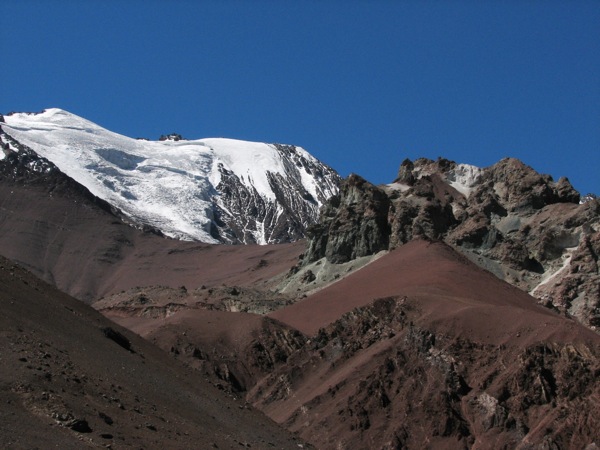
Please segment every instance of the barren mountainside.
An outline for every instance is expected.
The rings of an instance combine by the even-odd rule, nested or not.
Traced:
[[[1,336],[0,441],[5,448],[63,447],[166,448],[474,449],[593,449],[600,445],[600,361],[599,306],[600,204],[593,196],[582,200],[566,179],[555,181],[512,158],[483,169],[442,159],[404,161],[394,182],[377,187],[355,174],[338,184],[337,176],[297,147],[216,139],[188,141],[173,133],[154,143],[122,137],[59,109],[0,118],[3,157],[0,161],[0,254],[0,270]],[[166,193],[162,199],[150,194],[156,181]],[[265,164],[248,168],[248,154]],[[275,244],[302,236],[308,225],[306,240]],[[218,241],[247,245],[214,245]]]
[[[507,158],[490,167],[482,169],[441,159],[436,161],[421,159],[414,162],[407,160],[402,163],[397,179],[391,185],[375,186],[355,174],[343,182],[340,194],[332,198],[322,210],[320,222],[309,230],[309,244],[304,260],[305,264],[324,258],[333,263],[341,263],[400,246],[416,238],[445,241],[480,266],[538,298],[545,304],[575,317],[586,325],[594,328],[600,325],[600,271],[598,261],[600,253],[600,202],[595,198],[580,204],[580,196],[564,177],[556,182],[546,175],[541,175],[518,160]]]
[[[149,343],[106,319],[87,305],[60,292],[4,258],[0,258],[0,326],[0,406],[1,427],[0,446],[7,449],[54,448],[72,449],[93,448],[129,449],[134,448],[160,449],[221,448],[237,449],[241,447],[297,449],[304,444],[242,401],[223,394],[220,390]]]
[[[474,265],[445,244],[416,240],[400,247],[324,289],[307,296],[264,317],[224,310],[229,302],[208,304],[188,297],[187,293],[170,292],[171,303],[166,303],[166,293],[133,292],[126,298],[101,301],[97,306],[108,317],[147,338],[226,389],[242,396],[277,422],[322,449],[385,448],[583,448],[596,442],[600,401],[600,336],[577,323],[537,304],[533,298]],[[244,297],[245,291],[229,291],[229,299]]]

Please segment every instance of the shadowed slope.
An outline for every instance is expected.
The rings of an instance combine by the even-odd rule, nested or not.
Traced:
[[[0,406],[1,430],[0,446],[4,448],[81,448],[111,445],[116,448],[238,448],[241,444],[256,447],[297,448],[296,441],[259,413],[239,405],[152,345],[112,323],[84,304],[57,291],[7,260],[0,258]]]
[[[267,246],[221,246],[173,240],[129,227],[100,204],[87,192],[70,180],[63,176],[36,181],[18,182],[0,178],[0,250],[3,255],[22,264],[37,275],[73,296],[90,303],[102,296],[137,286],[154,285],[198,287],[202,285],[216,286],[222,283],[245,285],[259,284],[286,270],[295,263],[303,248],[304,242]]]

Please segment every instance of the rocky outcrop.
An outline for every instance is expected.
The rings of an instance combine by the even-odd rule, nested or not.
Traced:
[[[535,288],[532,293],[543,301],[575,317],[583,323],[589,324],[593,329],[600,330],[600,267],[599,263],[600,251],[600,232],[594,232],[582,236],[578,246],[565,257],[563,265],[552,278],[547,279]],[[597,201],[593,203],[597,210],[599,205]]]
[[[402,161],[397,178],[393,183],[377,187],[354,175],[344,181],[339,195],[331,199],[322,210],[319,224],[310,228],[304,264],[324,258],[333,263],[346,262],[355,258],[394,248],[416,238],[445,241],[494,274],[539,298],[544,303],[574,316],[588,326],[597,327],[600,321],[600,303],[598,257],[598,245],[600,229],[600,202],[590,195],[580,204],[580,196],[565,177],[556,182],[548,175],[543,175],[516,159],[507,158],[490,167],[482,169],[442,159],[435,161],[423,159]]]
[[[339,195],[334,196],[322,210],[319,223],[308,228],[309,244],[306,261],[312,262],[324,257],[335,263],[342,263],[362,256],[369,255],[388,248],[390,236],[390,227],[387,220],[388,213],[390,206],[390,201],[384,191],[368,182],[359,176],[352,174],[342,184]]]
[[[542,175],[536,172],[532,168],[513,158],[506,158],[486,170],[481,178],[477,191],[492,189],[501,204],[508,208],[508,212],[517,212],[530,213],[534,210],[538,210],[548,205],[556,203],[579,203],[580,195],[575,191],[566,178],[561,178],[556,184],[549,175]]]
[[[167,135],[162,135],[159,137],[159,141],[174,141],[176,142],[182,140],[187,140],[179,134],[177,133],[171,133]]]
[[[5,176],[9,176],[15,180],[21,180],[25,178],[38,178],[59,172],[58,168],[45,158],[41,157],[28,147],[21,144],[3,132],[0,126],[0,143],[4,154],[0,168]],[[38,175],[32,177],[33,173]]]
[[[287,411],[283,424],[320,448],[374,448],[419,448],[425,441],[438,448],[524,448],[546,445],[550,448],[584,448],[595,443],[598,407],[593,399],[600,391],[595,379],[600,373],[599,349],[581,344],[548,343],[499,345],[477,342],[465,336],[459,337],[417,324],[422,319],[418,301],[398,296],[375,300],[373,304],[349,312],[288,355],[285,364],[275,364],[270,374],[263,378],[249,394],[249,402],[268,412]],[[308,389],[315,374],[327,374],[328,387]],[[298,404],[303,395],[306,403]]]
[[[222,166],[218,166],[222,181],[216,186],[213,211],[214,217],[213,236],[220,241],[228,243],[262,244],[288,242],[304,238],[307,227],[315,223],[319,213],[319,206],[329,198],[332,192],[336,192],[341,179],[332,169],[320,163],[303,158],[293,145],[274,144],[286,171],[286,176],[276,173],[267,172],[268,183],[276,198],[268,199],[253,186],[243,182],[238,175]],[[320,181],[315,196],[307,191],[299,168]]]

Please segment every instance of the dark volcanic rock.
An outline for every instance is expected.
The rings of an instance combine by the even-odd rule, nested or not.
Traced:
[[[123,348],[129,351],[132,351],[131,347],[131,343],[124,335],[110,327],[106,327],[101,330],[104,335],[109,339],[113,341]]]
[[[93,431],[90,427],[88,423],[85,419],[75,419],[69,423],[68,426],[70,429],[79,433],[90,433]]]
[[[187,140],[180,135],[181,134],[175,133],[171,133],[167,135],[161,135],[159,139],[159,141],[174,141]]]

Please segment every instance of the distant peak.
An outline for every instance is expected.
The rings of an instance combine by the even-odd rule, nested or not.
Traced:
[[[187,140],[179,134],[177,133],[171,133],[167,135],[162,135],[160,136],[159,141],[176,141]]]

